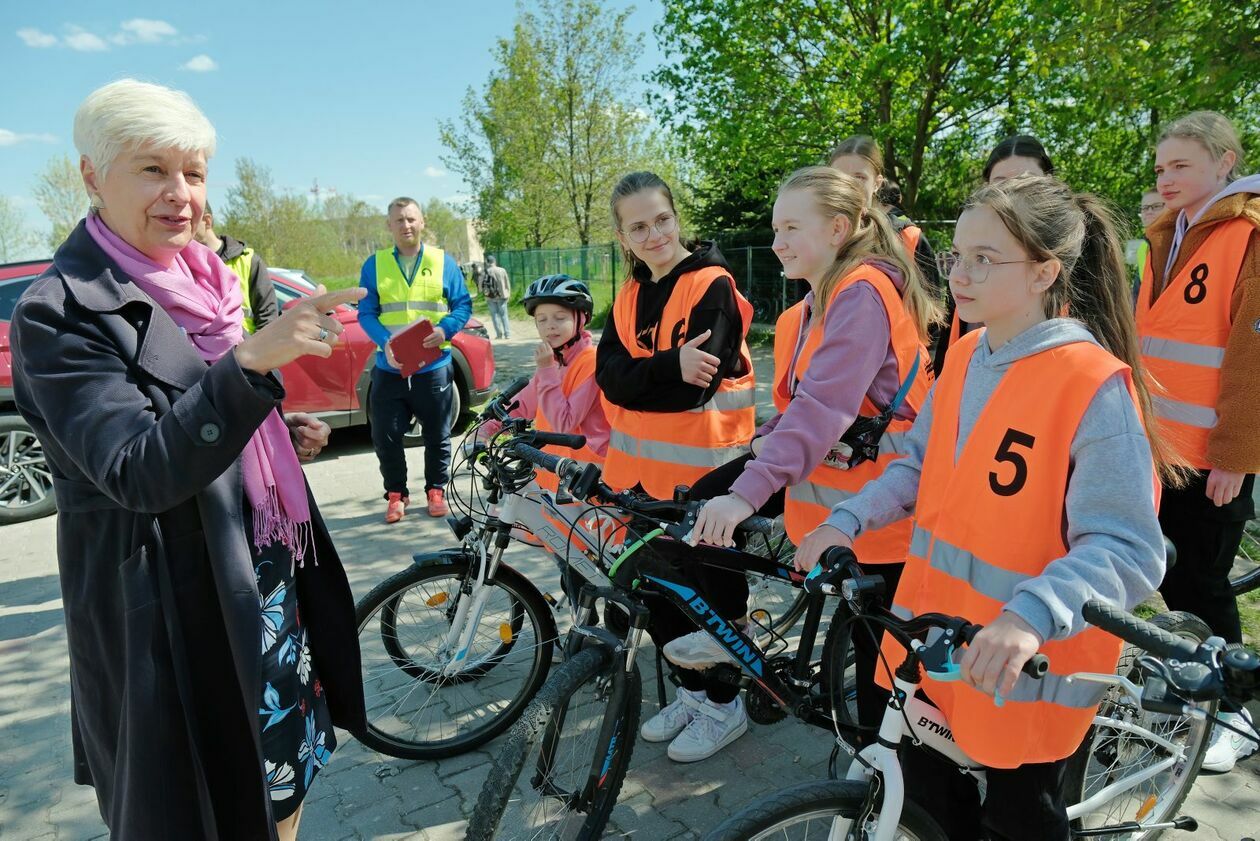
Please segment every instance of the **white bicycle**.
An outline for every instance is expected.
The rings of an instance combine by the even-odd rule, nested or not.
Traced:
[[[1208,649],[1206,626],[1191,616],[1170,614],[1157,618],[1162,625],[1115,619],[1118,614],[1092,602],[1085,618],[1131,642],[1116,674],[1077,673],[1066,680],[1108,687],[1090,733],[1068,766],[1069,809],[1073,837],[1152,838],[1164,829],[1197,829],[1195,819],[1176,815],[1202,763],[1221,693],[1202,690],[1170,693],[1166,667],[1142,651],[1180,654]],[[856,618],[876,622],[910,647],[893,678],[894,691],[879,728],[877,741],[857,754],[844,780],[811,781],[778,791],[747,806],[708,834],[708,841],[744,841],[748,839],[865,839],[869,841],[934,841],[947,837],[931,816],[907,797],[897,748],[907,739],[942,756],[978,781],[983,797],[985,770],[955,743],[948,724],[939,709],[915,697],[924,675],[937,681],[958,679],[953,655],[981,629],[959,617],[928,613],[905,621],[887,610],[864,607],[876,580],[862,576],[849,549],[832,549],[817,568],[839,585],[827,585],[846,598]],[[1040,679],[1049,663],[1039,654],[1025,666],[1026,679]],[[840,748],[853,754],[847,743],[837,738]]]

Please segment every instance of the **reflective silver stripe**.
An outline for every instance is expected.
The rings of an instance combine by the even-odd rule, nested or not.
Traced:
[[[746,389],[732,392],[718,392],[707,402],[701,406],[686,410],[691,413],[700,413],[708,411],[727,411],[754,408],[756,404],[756,398],[754,389]]]
[[[610,434],[609,447],[626,454],[653,461],[703,468],[716,467],[738,458],[747,452],[747,446],[710,448],[669,443],[643,439],[638,439],[622,431],[613,429]]]
[[[1199,366],[1219,369],[1222,365],[1225,352],[1224,348],[1148,336],[1141,339],[1141,354],[1155,358]]]
[[[929,563],[932,568],[968,583],[971,588],[991,599],[1004,603],[1013,598],[1015,586],[1033,577],[996,566],[938,538],[933,541],[931,533],[916,525],[912,538],[910,552],[924,558],[931,542]]]
[[[798,502],[820,506],[831,509],[855,495],[851,492],[808,481],[804,481],[796,485],[789,486],[786,493],[790,499]]]
[[[1216,411],[1212,408],[1152,395],[1152,405],[1156,415],[1163,419],[1205,429],[1213,429],[1217,424],[1218,417]]]
[[[1045,702],[1071,708],[1087,709],[1096,706],[1101,700],[1106,690],[1106,686],[1082,681],[1070,681],[1064,676],[1047,672],[1040,680],[1021,674],[1010,696],[1004,696],[1004,700],[1016,702]]]
[[[901,605],[893,604],[891,608],[890,612],[900,619],[907,620],[913,618],[913,612],[909,609]]]
[[[906,444],[908,433],[904,432],[885,432],[880,441],[880,455],[906,455]]]
[[[448,308],[445,302],[421,301],[409,301],[405,302],[394,302],[381,304],[380,309],[381,313],[392,312],[405,312],[409,310],[414,310],[432,312],[447,312]]]
[[[253,313],[251,308],[242,306],[243,317],[247,318],[252,318]]]

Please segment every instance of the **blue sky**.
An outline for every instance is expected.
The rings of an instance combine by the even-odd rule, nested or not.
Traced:
[[[0,0],[4,23],[0,43],[0,194],[19,201],[33,229],[46,226],[30,197],[35,178],[50,157],[66,152],[77,162],[72,140],[73,112],[85,96],[99,85],[128,75],[188,91],[216,126],[220,142],[210,170],[209,194],[212,204],[224,202],[237,157],[249,157],[270,169],[279,187],[307,191],[317,182],[382,206],[395,194],[452,199],[464,195],[467,187],[442,164],[437,122],[458,117],[466,88],[482,86],[493,65],[491,50],[496,38],[509,36],[518,9],[512,0],[376,2],[233,2],[193,4],[93,3],[70,0],[38,3]],[[637,0],[629,29],[645,36],[638,74],[651,71],[663,60],[651,30],[662,12],[653,0]],[[632,99],[641,99],[645,85],[631,79]],[[630,0],[604,0],[611,8],[627,8]]]

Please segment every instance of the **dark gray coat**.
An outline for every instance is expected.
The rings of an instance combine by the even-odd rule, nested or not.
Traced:
[[[70,655],[75,781],[95,786],[100,810],[116,841],[163,839],[274,839],[259,741],[261,627],[259,599],[243,517],[243,490],[239,454],[264,417],[278,409],[283,390],[276,379],[244,375],[231,353],[207,367],[170,317],[114,265],[80,224],[55,255],[53,266],[19,299],[11,325],[16,404],[43,444],[59,505],[58,556]],[[352,595],[342,565],[311,499],[318,566],[308,563],[297,572],[299,603],[335,724],[358,732],[364,724],[364,706]]]

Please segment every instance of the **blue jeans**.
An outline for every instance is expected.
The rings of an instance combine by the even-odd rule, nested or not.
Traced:
[[[508,315],[508,301],[504,299],[487,299],[497,340],[510,338],[510,327]]]
[[[451,364],[407,378],[374,366],[369,404],[372,438],[386,492],[397,492],[408,496],[407,469],[403,437],[411,426],[413,417],[420,422],[424,441],[425,489],[444,488],[449,478],[450,448],[450,420],[453,383]]]

